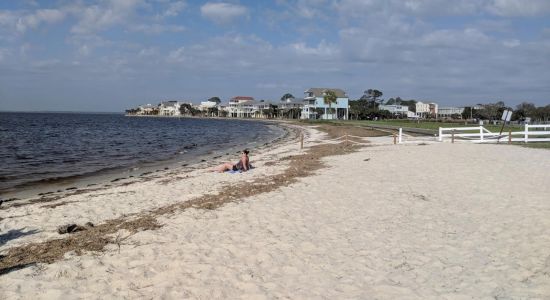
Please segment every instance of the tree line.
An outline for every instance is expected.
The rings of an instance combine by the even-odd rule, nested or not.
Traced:
[[[513,112],[511,121],[524,121],[528,118],[530,118],[532,122],[546,122],[550,121],[550,105],[542,106],[537,107],[535,104],[528,102],[522,102],[514,108],[507,106],[503,101],[497,101],[499,102],[484,104],[480,104],[474,107],[465,107],[462,117],[466,119],[496,120],[500,120],[504,110],[512,110]]]

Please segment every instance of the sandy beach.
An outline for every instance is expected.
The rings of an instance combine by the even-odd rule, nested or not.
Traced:
[[[334,129],[328,134],[314,127],[287,125],[305,135],[305,148],[300,149],[298,136],[252,154],[253,171],[240,174],[211,173],[207,171],[210,162],[188,169],[156,173],[138,182],[118,185],[41,202],[27,202],[22,205],[5,204],[0,209],[1,299],[182,299],[273,299],[280,298],[303,299],[550,299],[550,151],[503,145],[453,144],[447,143],[392,145],[389,137],[370,137],[381,134],[362,129]],[[354,147],[327,141],[342,135],[342,130],[364,136],[363,141],[372,143]],[[60,224],[93,222],[94,228],[73,234],[59,235],[56,230]]]

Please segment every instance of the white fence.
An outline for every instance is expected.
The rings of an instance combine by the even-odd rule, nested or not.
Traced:
[[[524,131],[503,132],[503,134],[492,132],[482,126],[474,127],[439,128],[438,141],[442,142],[445,139],[454,139],[457,141],[465,141],[477,143],[487,143],[500,141],[505,142],[511,141],[512,142],[550,142],[550,125],[525,125]]]

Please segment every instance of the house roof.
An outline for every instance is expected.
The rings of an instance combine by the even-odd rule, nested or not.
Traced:
[[[178,101],[164,101],[160,103],[161,105],[165,107],[169,107],[173,106],[174,107],[178,106]]]
[[[280,102],[280,104],[303,104],[304,99],[302,98],[291,98]]]
[[[337,97],[339,98],[343,98],[347,97],[346,93],[342,89],[334,88],[311,88],[307,90],[306,89],[305,93],[311,93],[316,97],[322,97],[325,91],[330,90],[334,91]]]
[[[270,101],[264,101],[250,100],[250,101],[239,103],[236,104],[239,105],[268,105],[270,104],[277,105],[277,103]]]

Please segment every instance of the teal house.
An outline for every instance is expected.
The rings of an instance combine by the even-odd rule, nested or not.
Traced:
[[[343,90],[335,88],[311,88],[305,91],[304,104],[301,115],[301,119],[339,119],[346,120],[348,119],[349,105],[349,99],[347,95]],[[330,107],[324,100],[325,93],[329,90],[333,91],[337,97],[336,103],[331,103]]]

